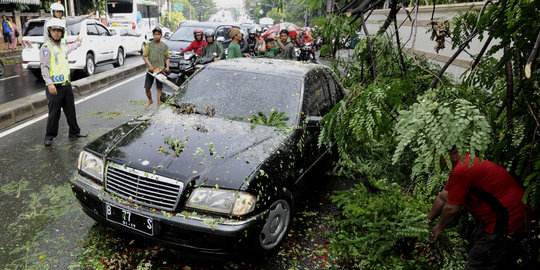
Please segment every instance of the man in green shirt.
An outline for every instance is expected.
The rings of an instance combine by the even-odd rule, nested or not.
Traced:
[[[259,55],[263,55],[266,57],[270,57],[272,58],[276,56],[281,52],[280,48],[275,46],[275,41],[274,39],[270,37],[267,37],[263,39],[263,43],[258,53]]]
[[[201,53],[201,57],[199,61],[201,64],[205,64],[210,62],[217,61],[224,58],[225,55],[223,47],[220,42],[215,42],[214,39],[214,34],[215,36],[214,30],[210,30],[205,31],[205,36],[207,43],[207,44],[203,49]]]
[[[151,73],[165,71],[165,74],[169,72],[170,59],[168,46],[165,43],[161,42],[162,32],[160,28],[157,27],[152,30],[153,36],[153,42],[147,44],[143,52],[143,59],[147,66],[149,72]],[[150,74],[147,74],[146,76],[144,89],[145,88],[147,97],[149,101],[145,104],[145,108],[148,108],[153,102],[151,93],[150,89],[154,81],[154,77]],[[157,80],[156,81],[158,108],[162,103],[160,98],[163,86],[163,83]]]
[[[243,57],[240,46],[238,44],[242,38],[243,38],[241,33],[240,32],[239,28],[232,28],[230,31],[230,35],[232,39],[231,43],[229,44],[227,56],[228,59],[239,58]]]

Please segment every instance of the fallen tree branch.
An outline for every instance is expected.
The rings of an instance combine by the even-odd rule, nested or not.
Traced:
[[[459,55],[468,45],[472,40],[478,34],[478,30],[474,29],[470,36],[460,45],[458,49],[452,56],[445,64],[444,66],[439,72],[434,80],[430,86],[430,90],[431,89],[435,88],[438,82],[444,73],[447,69]]]
[[[469,72],[465,79],[466,80],[468,79],[470,75],[471,75],[483,56],[493,38],[491,35],[490,35],[484,44],[484,45],[477,56],[472,64]]]
[[[373,48],[372,44],[371,39],[369,36],[368,29],[367,31],[366,23],[364,18],[364,14],[365,13],[361,12],[362,22],[362,26],[367,40],[370,58],[370,63],[371,67],[370,67],[372,75],[374,81],[376,81],[377,77],[376,64],[376,60],[373,54]]]
[[[385,21],[381,27],[379,29],[377,34],[381,34],[385,32],[387,32],[386,31],[392,22],[396,20],[396,16],[399,9],[397,6],[397,4],[398,0],[391,0],[390,7],[390,11]]]
[[[527,63],[525,67],[525,76],[528,80],[531,76],[532,70],[532,65],[536,59],[540,48],[540,30],[538,33],[534,47],[527,61]]]

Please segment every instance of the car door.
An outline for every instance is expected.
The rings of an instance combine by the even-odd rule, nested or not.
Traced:
[[[307,172],[322,155],[324,152],[319,149],[317,145],[320,132],[320,128],[314,126],[307,121],[311,118],[319,118],[330,111],[330,101],[328,84],[323,70],[319,68],[320,69],[314,69],[307,73],[305,80],[303,101],[302,108],[302,116],[300,126],[302,133],[300,136],[298,147],[300,147],[301,162],[299,164],[303,173]],[[306,180],[302,177],[298,180],[300,181]]]
[[[92,50],[94,53],[94,60],[95,62],[99,62],[103,60],[103,56],[101,52],[102,51],[101,47],[102,47],[99,37],[99,33],[94,22],[87,22],[86,24],[88,48]]]
[[[99,35],[98,39],[100,43],[98,44],[100,52],[103,56],[102,61],[112,60],[116,58],[116,54],[118,47],[118,40],[117,40],[113,37],[105,26],[99,23],[96,23],[96,27]]]

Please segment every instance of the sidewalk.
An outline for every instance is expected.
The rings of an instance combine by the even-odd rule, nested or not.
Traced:
[[[41,114],[47,111],[47,100],[44,92],[29,95],[29,96],[5,103],[0,104],[0,131],[36,115]],[[72,82],[73,90],[77,99],[83,96],[99,90],[103,87],[111,85],[145,69],[144,63],[134,63],[132,64],[127,64],[121,67],[112,69],[110,72],[104,72]],[[5,59],[8,57],[17,57],[21,50],[17,51],[4,51],[0,52],[0,59]]]

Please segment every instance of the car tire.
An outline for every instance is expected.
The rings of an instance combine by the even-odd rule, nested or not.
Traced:
[[[143,42],[141,46],[140,53],[142,55],[146,46],[147,45]]]
[[[95,72],[95,67],[96,69],[94,57],[93,55],[89,53],[86,57],[86,63],[83,71],[86,76],[90,76],[94,74]]]
[[[1,61],[0,64],[0,76],[4,75],[4,65]]]
[[[43,76],[42,78],[41,70],[39,69],[29,69],[30,71],[33,75],[38,81],[43,81]]]
[[[117,67],[123,66],[125,61],[125,57],[124,52],[122,48],[119,48],[118,50],[116,62],[112,65],[116,68]]]
[[[181,73],[179,73],[175,80],[174,79],[174,83],[178,86],[181,86],[186,80],[186,75],[185,75]]]
[[[264,224],[260,228],[257,234],[257,246],[260,251],[261,255],[270,255],[278,251],[280,247],[283,243],[291,226],[294,209],[293,210],[293,205],[290,200],[284,197],[280,197],[270,205]]]

